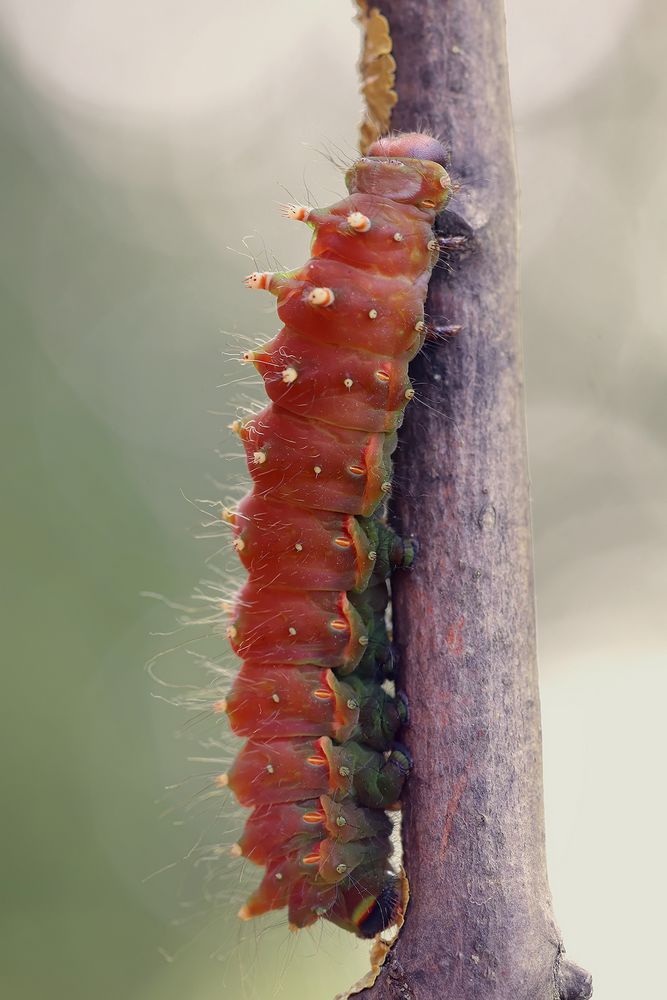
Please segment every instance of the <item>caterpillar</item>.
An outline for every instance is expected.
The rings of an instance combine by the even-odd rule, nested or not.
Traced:
[[[261,374],[269,401],[260,413],[233,423],[245,451],[253,488],[235,509],[222,511],[247,578],[231,609],[227,636],[242,665],[226,698],[216,705],[245,743],[228,772],[218,778],[251,813],[233,853],[265,868],[261,882],[238,913],[243,920],[286,907],[291,928],[304,928],[324,918],[362,938],[371,938],[401,922],[404,903],[401,874],[392,866],[391,819],[412,762],[397,736],[408,715],[406,698],[392,688],[393,666],[386,618],[389,573],[413,563],[414,545],[398,536],[386,521],[386,504],[391,491],[392,457],[405,408],[415,394],[408,373],[409,362],[421,350],[427,333],[424,308],[430,275],[440,253],[433,222],[453,193],[443,145],[429,135],[408,132],[379,139],[345,174],[348,196],[327,209],[284,205],[287,218],[307,223],[313,231],[310,261],[293,273],[255,272],[245,279],[246,286],[274,294],[283,328],[268,344],[243,356]]]

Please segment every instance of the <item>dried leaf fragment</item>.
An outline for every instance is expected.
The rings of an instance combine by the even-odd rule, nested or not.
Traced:
[[[369,8],[367,0],[356,0],[359,10],[358,19],[361,25],[363,34],[363,46],[359,64],[361,79],[361,91],[365,100],[366,111],[360,126],[360,149],[363,154],[377,138],[389,131],[392,110],[398,99],[394,86],[395,80],[396,63],[392,53],[392,42],[388,20],[376,7]]]

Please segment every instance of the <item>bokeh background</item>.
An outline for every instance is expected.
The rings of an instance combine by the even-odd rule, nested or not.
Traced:
[[[192,499],[219,495],[213,480],[228,482],[238,473],[224,426],[245,392],[231,356],[245,337],[276,329],[270,304],[243,291],[239,279],[254,266],[239,253],[295,265],[305,258],[306,236],[280,219],[275,203],[289,198],[334,201],[343,183],[330,158],[353,157],[360,103],[355,69],[359,40],[347,0],[253,0],[0,0],[2,336],[3,734],[1,993],[19,1000],[213,1000],[222,997],[327,1000],[365,968],[365,949],[330,932],[291,936],[282,928],[240,933],[230,907],[217,903],[199,862],[223,831],[219,800],[205,799],[211,768],[190,762],[203,733],[184,712],[152,696],[179,697],[179,685],[197,684],[193,634],[175,631],[178,613],[141,594],[144,590],[187,599],[217,541],[196,539],[202,517]],[[656,0],[508,0],[510,54],[523,204],[523,297],[550,869],[556,908],[570,953],[593,971],[599,998],[657,997],[663,948],[665,621],[667,527],[665,515],[667,121],[667,6]],[[156,653],[173,647],[151,679],[144,665]],[[239,898],[239,870],[220,882]]]

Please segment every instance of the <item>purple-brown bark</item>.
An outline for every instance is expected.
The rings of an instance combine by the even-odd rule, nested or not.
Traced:
[[[391,119],[394,130],[431,129],[452,148],[451,172],[462,188],[452,207],[472,229],[465,252],[434,273],[427,310],[436,329],[461,324],[460,332],[426,351],[411,373],[421,401],[408,411],[396,460],[396,515],[403,533],[415,535],[420,545],[416,569],[393,580],[395,632],[413,721],[405,736],[415,763],[405,800],[403,835],[411,898],[405,925],[375,985],[359,994],[366,1000],[552,1000],[590,997],[591,976],[562,958],[563,944],[552,914],[545,862],[540,721],[536,663],[531,537],[517,293],[516,182],[505,48],[503,0],[381,0],[376,4],[390,23],[399,99]],[[456,215],[445,213],[441,225],[449,235],[468,232]]]

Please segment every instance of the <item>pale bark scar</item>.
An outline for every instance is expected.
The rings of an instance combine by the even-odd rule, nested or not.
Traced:
[[[465,620],[463,614],[456,622],[449,626],[445,638],[448,651],[455,656],[460,656],[465,652],[465,647],[463,633],[463,628]]]
[[[440,857],[444,860],[448,845],[455,816],[460,804],[461,799],[467,785],[469,776],[469,765],[467,764],[465,769],[455,783],[447,804],[441,844]]]

